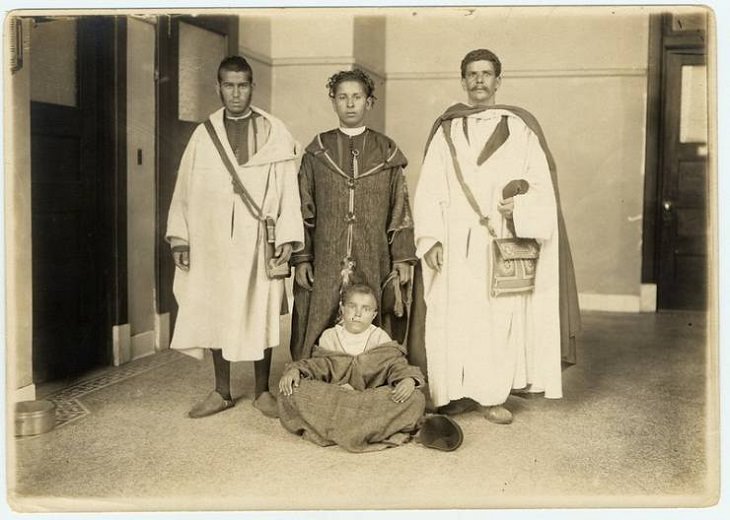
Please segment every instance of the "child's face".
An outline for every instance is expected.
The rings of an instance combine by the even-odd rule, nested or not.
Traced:
[[[339,118],[340,126],[348,128],[355,128],[363,126],[366,112],[372,107],[372,99],[368,97],[361,82],[353,80],[341,81],[337,86],[335,92],[335,96],[332,100],[333,107]]]
[[[359,333],[365,331],[370,325],[374,319],[377,311],[377,303],[371,294],[353,293],[348,298],[346,302],[340,306],[343,318],[343,325],[346,330],[351,333]]]

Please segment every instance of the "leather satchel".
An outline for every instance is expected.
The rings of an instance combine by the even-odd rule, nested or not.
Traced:
[[[263,228],[263,234],[265,238],[264,245],[265,271],[269,279],[282,279],[291,276],[291,270],[288,261],[276,266],[275,247],[276,236],[275,231],[275,221],[272,217],[264,216],[263,211],[245,188],[238,176],[233,165],[227,155],[220,140],[209,118],[204,125],[224,164],[230,176],[234,191],[238,194],[246,207]],[[264,198],[268,192],[271,171],[269,170]]]
[[[455,173],[467,200],[480,219],[480,224],[485,226],[492,237],[492,253],[489,258],[491,263],[491,295],[495,297],[499,296],[530,293],[534,291],[536,268],[540,250],[540,246],[536,239],[515,237],[507,238],[498,238],[487,216],[483,214],[470,189],[464,180],[456,154],[456,151],[449,133],[445,131],[444,134],[451,153]],[[529,184],[525,179],[510,181],[503,189],[503,199],[527,192]],[[508,227],[514,235],[514,223],[510,221]]]
[[[275,248],[275,221],[270,217],[266,217],[265,220],[266,242],[264,247],[265,265],[267,277],[271,279],[280,279],[289,277],[291,274],[291,268],[288,262],[284,262],[280,265],[276,265]]]
[[[523,238],[506,238],[498,239],[494,238],[492,252],[492,269],[491,292],[493,296],[497,296],[532,292],[534,289],[536,268],[540,250],[539,244],[535,239]]]

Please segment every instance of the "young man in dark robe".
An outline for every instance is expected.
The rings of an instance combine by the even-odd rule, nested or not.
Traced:
[[[367,74],[360,70],[340,71],[331,77],[327,85],[334,110],[339,119],[339,128],[318,134],[307,148],[299,172],[299,186],[305,230],[305,249],[292,255],[291,262],[295,267],[294,302],[292,325],[291,353],[294,360],[310,358],[313,347],[324,330],[333,326],[336,321],[341,291],[354,282],[381,288],[391,274],[397,274],[400,284],[408,284],[412,265],[416,262],[412,219],[403,169],[407,163],[406,158],[390,138],[365,126],[364,119],[374,102],[374,84]],[[375,318],[375,323],[384,326],[395,340],[404,340],[383,324],[382,314]],[[381,294],[378,290],[377,303],[381,310]]]

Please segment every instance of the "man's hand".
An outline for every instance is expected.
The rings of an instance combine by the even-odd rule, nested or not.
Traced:
[[[298,285],[306,290],[311,291],[313,287],[314,278],[312,264],[309,262],[303,262],[296,265],[295,270],[295,280]]]
[[[498,211],[502,214],[504,218],[511,219],[513,218],[514,204],[514,199],[515,198],[512,197],[502,200],[498,203]]]
[[[189,271],[190,266],[189,255],[189,250],[179,250],[177,251],[173,251],[172,254],[175,266],[183,271]]]
[[[443,248],[442,243],[438,242],[433,245],[431,249],[424,255],[424,259],[428,267],[440,273],[444,263],[443,254]]]
[[[405,401],[410,397],[413,392],[415,388],[416,382],[413,378],[408,377],[398,382],[394,389],[392,390],[392,394],[391,398],[394,402],[401,403]]]
[[[410,273],[410,265],[405,262],[394,262],[393,265],[393,270],[397,271],[400,280],[400,284],[403,285],[407,284],[410,279],[411,274]]]
[[[289,397],[293,392],[293,388],[299,387],[300,377],[300,373],[298,369],[292,368],[284,373],[280,380],[279,385],[279,392]]]
[[[280,245],[276,248],[273,260],[275,266],[278,266],[288,262],[292,252],[292,244],[288,242]]]

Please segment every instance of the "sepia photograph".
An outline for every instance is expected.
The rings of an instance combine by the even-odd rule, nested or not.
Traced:
[[[32,513],[265,512],[392,511],[480,511],[626,508],[709,513],[722,501],[718,147],[718,22],[712,7],[689,5],[509,5],[311,6],[214,8],[20,9],[5,12],[3,81],[5,457],[6,509],[16,516]]]

